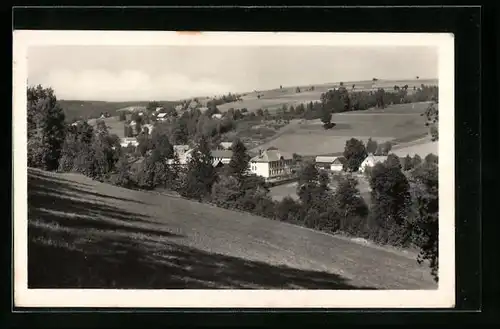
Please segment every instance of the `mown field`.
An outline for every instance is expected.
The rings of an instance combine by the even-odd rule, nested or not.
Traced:
[[[349,240],[296,226],[251,215],[222,209],[177,198],[146,192],[128,190],[97,182],[76,174],[58,174],[28,169],[28,288],[92,288],[171,289],[184,288],[209,289],[213,288],[310,289],[435,289],[436,285],[431,278],[427,265],[418,265],[413,253],[355,243]]]
[[[296,93],[297,86],[285,86],[281,89],[277,88],[278,89],[259,91],[254,91],[242,96],[242,101],[239,101],[223,104],[217,107],[223,112],[231,108],[238,109],[247,108],[250,112],[262,108],[263,110],[267,109],[271,112],[282,107],[283,105],[292,106],[296,106],[302,103],[307,103],[313,101],[319,101],[322,93],[326,92],[331,88],[338,88],[340,83],[327,83],[325,84],[319,84],[298,86],[302,92]],[[409,84],[408,93],[413,92],[413,87],[419,88],[421,84],[430,85],[438,85],[438,80],[413,80],[396,80],[378,81],[374,86],[372,83],[372,81],[356,81],[344,82],[344,86],[349,90],[358,91],[368,91],[373,89],[373,86],[379,87],[383,88],[387,91],[391,91],[395,85],[402,86]],[[314,86],[313,92],[308,89]],[[352,90],[352,84],[356,86]]]
[[[420,116],[428,106],[427,102],[422,103],[393,105],[383,110],[376,109],[364,111],[346,112],[333,115],[332,120],[336,125],[333,129],[325,130],[320,120],[311,120],[296,124],[259,147],[264,148],[274,146],[283,151],[305,155],[313,155],[336,154],[343,152],[346,141],[352,137],[366,142],[370,137],[380,143],[395,140],[400,143],[410,142],[425,137],[428,133],[424,118]]]
[[[113,116],[115,117],[111,117],[102,119],[106,124],[108,126],[108,130],[110,134],[116,134],[118,137],[123,138],[125,137],[124,132],[124,123],[123,121],[119,121],[119,117],[117,116]],[[92,120],[88,120],[88,124],[95,127],[96,125],[96,119],[90,119]],[[128,118],[131,116],[127,116]]]

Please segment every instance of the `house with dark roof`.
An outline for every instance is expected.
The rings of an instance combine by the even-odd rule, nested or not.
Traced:
[[[287,176],[292,174],[293,155],[289,153],[280,151],[273,147],[271,147],[253,157],[250,161],[250,172],[262,177],[266,179],[279,178]]]
[[[220,166],[229,164],[233,154],[234,153],[230,150],[211,150],[211,155],[214,166]]]

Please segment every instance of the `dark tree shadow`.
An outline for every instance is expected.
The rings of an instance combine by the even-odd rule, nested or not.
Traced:
[[[83,250],[71,250],[66,248],[39,244],[32,242],[29,248],[29,273],[28,282],[30,288],[71,288],[116,289],[289,289],[360,289],[365,290],[374,288],[353,286],[339,275],[324,272],[296,269],[285,266],[271,265],[267,263],[207,252],[178,244],[167,242],[159,243],[143,241],[139,244],[130,239],[120,238],[120,239],[93,241],[92,248],[81,246]]]
[[[114,289],[265,289],[372,289],[352,285],[345,278],[331,273],[298,269],[209,252],[184,245],[176,240],[183,236],[168,231],[168,226],[141,214],[122,210],[106,204],[88,202],[85,198],[85,191],[81,192],[82,198],[68,199],[65,183],[49,178],[31,177],[29,182],[28,247],[28,288],[91,288]]]

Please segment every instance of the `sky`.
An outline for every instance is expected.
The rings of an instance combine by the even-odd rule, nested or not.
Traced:
[[[370,80],[374,77],[381,79],[412,79],[418,76],[422,79],[436,79],[438,75],[438,48],[428,47],[394,47],[298,46],[103,46],[39,46],[28,49],[28,84],[54,88],[58,99],[76,100],[130,101],[169,100],[261,90],[298,85],[318,84],[330,82]]]

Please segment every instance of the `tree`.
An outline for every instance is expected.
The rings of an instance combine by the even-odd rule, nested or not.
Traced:
[[[418,237],[417,242],[420,248],[420,252],[417,261],[421,264],[424,260],[428,260],[431,271],[435,281],[438,282],[438,264],[439,254],[438,250],[439,238],[439,228],[438,224],[439,208],[438,177],[438,165],[434,163],[426,163],[415,169],[414,176],[416,183],[420,185],[421,189],[418,189],[415,197],[416,201],[416,207],[418,210],[415,228],[415,233]]]
[[[408,154],[404,159],[403,166],[403,170],[406,171],[412,170],[414,167],[414,163],[412,157]]]
[[[402,169],[402,166],[400,160],[398,156],[394,154],[390,154],[385,161],[386,166],[390,168],[394,167],[400,169]]]
[[[392,148],[392,143],[388,141],[382,144],[381,145],[381,151],[382,155],[388,155]]]
[[[369,138],[366,145],[366,150],[368,154],[375,154],[378,148],[378,143],[370,138]]]
[[[437,141],[439,138],[439,132],[437,126],[438,125],[439,113],[437,106],[438,102],[436,97],[434,102],[429,105],[425,112],[420,115],[426,117],[426,121],[425,125],[430,127],[430,131],[432,138],[433,141]]]
[[[369,182],[371,189],[372,208],[370,216],[376,224],[377,230],[376,239],[384,243],[388,243],[400,245],[404,245],[408,243],[411,236],[411,231],[405,230],[405,224],[408,217],[411,202],[410,187],[408,180],[399,167],[378,163],[373,167]]]
[[[425,158],[424,160],[426,164],[427,163],[438,164],[438,156],[433,154],[434,153],[429,153]]]
[[[121,113],[120,111],[119,117],[119,121],[126,121],[126,113],[122,111]]]
[[[367,156],[366,149],[362,141],[358,140],[354,138],[352,138],[346,142],[345,148],[343,154],[346,160],[346,166],[349,171],[358,171],[359,167],[364,160]]]
[[[278,203],[275,209],[275,218],[278,220],[288,222],[295,222],[300,220],[301,209],[301,205],[292,198],[290,196],[286,196]]]
[[[297,86],[295,92],[298,93],[302,92],[300,91],[302,90],[298,87]]]
[[[331,124],[332,115],[331,111],[324,107],[322,113],[321,120],[323,123],[325,128]]]
[[[137,140],[138,144],[137,148],[141,156],[145,156],[148,151],[151,150],[152,147],[151,140],[147,134],[142,133],[138,135]]]
[[[236,208],[238,201],[242,196],[242,192],[240,188],[240,183],[236,177],[230,176],[221,176],[219,180],[213,184],[211,196],[212,196],[212,201],[218,206],[226,208]]]
[[[156,111],[157,108],[161,106],[159,102],[156,101],[152,101],[148,103],[146,107],[146,111],[149,113]]]
[[[207,139],[203,136],[201,136],[196,146],[188,163],[188,167],[186,175],[186,180],[181,192],[181,195],[190,198],[201,200],[211,192],[214,183],[216,179],[216,174],[212,162],[211,153]]]
[[[118,160],[113,174],[111,178],[111,182],[115,185],[127,188],[129,188],[134,185],[132,178],[130,174],[130,165],[127,156],[123,153]]]
[[[49,88],[44,88],[40,85],[33,87],[28,87],[27,94],[28,99],[27,106],[28,144],[28,166],[36,167],[46,170],[56,170],[59,166],[59,160],[61,156],[61,151],[65,138],[66,131],[65,118],[63,111],[58,102],[53,89]]]
[[[232,144],[231,149],[233,153],[228,167],[230,175],[233,175],[240,183],[244,177],[248,170],[248,163],[251,157],[247,154],[247,150],[243,142],[239,139],[235,139]]]
[[[412,164],[413,168],[416,168],[420,166],[422,162],[422,161],[421,157],[417,154],[415,154],[412,160]]]
[[[262,108],[259,108],[256,112],[257,116],[259,117],[263,117],[264,115],[264,110],[263,112]]]
[[[341,220],[340,221],[340,230],[353,234],[358,233],[361,228],[354,226],[355,223],[350,221],[353,217],[360,217],[365,218],[368,214],[368,207],[362,197],[361,197],[359,189],[357,188],[358,182],[354,177],[349,176],[345,177],[341,177],[338,183],[334,196],[334,202],[340,213]]]

